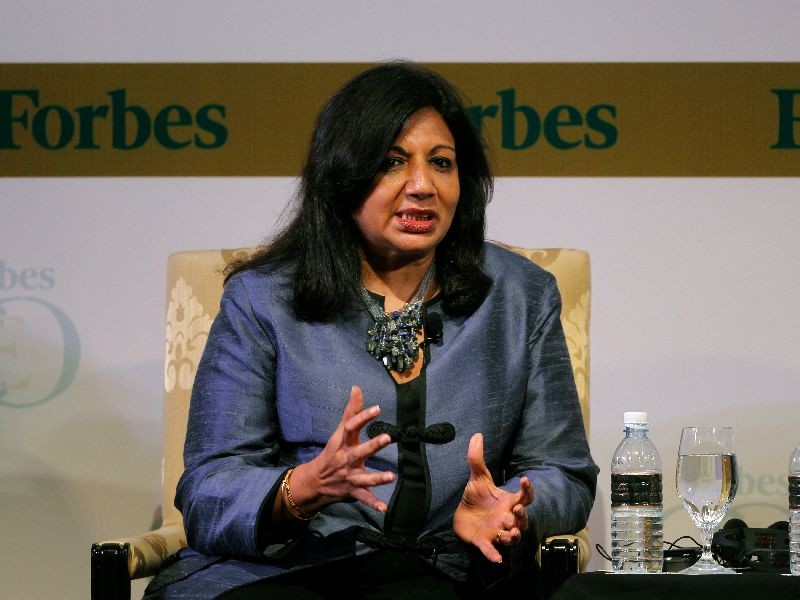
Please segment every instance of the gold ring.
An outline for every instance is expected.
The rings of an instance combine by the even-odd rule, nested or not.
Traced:
[[[505,530],[503,529],[498,529],[496,533],[496,541],[501,541],[501,538],[505,532]]]

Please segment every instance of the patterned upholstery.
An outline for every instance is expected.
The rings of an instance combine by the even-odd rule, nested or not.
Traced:
[[[130,545],[128,570],[132,579],[154,575],[168,556],[187,545],[181,515],[173,505],[177,482],[183,470],[183,450],[191,389],[197,365],[205,345],[210,325],[218,311],[223,279],[222,270],[229,261],[249,250],[178,251],[169,257],[167,272],[167,308],[165,348],[164,454],[162,468],[162,491],[163,525],[160,529],[137,536],[110,541]],[[590,276],[588,255],[585,251],[566,249],[528,249],[506,246],[556,275],[562,296],[563,304],[561,316],[574,371],[587,433],[589,421],[589,346]],[[578,534],[581,571],[585,568],[590,552],[590,542],[585,530]],[[577,536],[558,536],[572,538]]]

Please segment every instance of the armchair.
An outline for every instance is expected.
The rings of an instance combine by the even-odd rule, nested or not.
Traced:
[[[181,514],[173,505],[177,482],[183,470],[183,450],[191,389],[197,364],[203,351],[211,323],[217,312],[222,289],[222,269],[228,261],[248,250],[179,251],[168,258],[165,364],[164,377],[165,389],[163,415],[164,437],[162,476],[162,500],[163,522],[160,528],[143,534],[96,543],[91,546],[91,592],[93,600],[130,599],[130,580],[155,575],[168,557],[187,545]],[[588,254],[584,251],[565,249],[528,249],[506,246],[553,273],[557,278],[563,301],[561,318],[566,337],[586,428],[589,422],[589,357],[590,275]],[[542,567],[542,591],[547,595],[569,576],[585,568],[590,554],[590,542],[587,531],[548,539],[541,544],[539,559]]]

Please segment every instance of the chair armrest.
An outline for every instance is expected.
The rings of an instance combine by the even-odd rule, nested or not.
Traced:
[[[570,542],[577,542],[577,554],[578,562],[576,565],[576,572],[585,572],[592,554],[592,541],[587,529],[585,528],[575,534],[564,534],[547,538],[540,546],[540,552],[545,545],[556,540],[566,540]],[[537,559],[541,565],[542,559],[541,555],[537,555]]]
[[[130,600],[131,590],[131,580],[128,574],[128,566],[129,544],[124,544],[111,543],[94,543],[91,548],[91,600]]]
[[[112,561],[117,562],[124,561],[125,571],[129,580],[154,575],[160,570],[167,558],[186,546],[186,534],[183,529],[182,522],[169,525],[165,525],[159,529],[131,537],[101,542],[92,546],[92,571],[94,575],[94,561]]]
[[[541,567],[540,574],[540,594],[543,598],[547,598],[568,578],[576,573],[585,571],[591,554],[591,540],[585,528],[576,534],[551,537],[544,540],[540,545],[537,559]]]

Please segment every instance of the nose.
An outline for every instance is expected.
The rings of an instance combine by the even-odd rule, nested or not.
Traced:
[[[428,169],[426,164],[413,166],[409,171],[408,178],[405,185],[405,191],[408,196],[415,199],[420,200],[428,198],[435,194],[435,188],[431,174]]]

